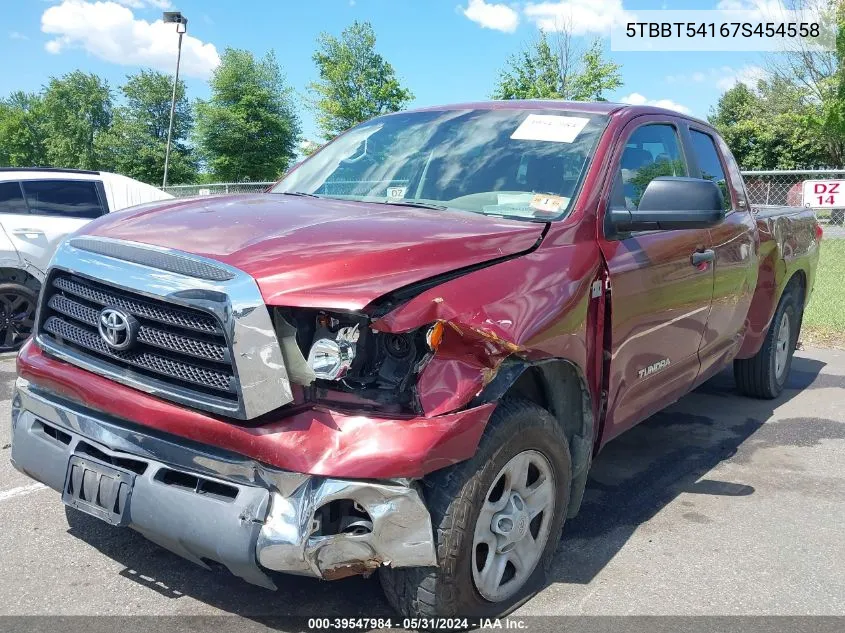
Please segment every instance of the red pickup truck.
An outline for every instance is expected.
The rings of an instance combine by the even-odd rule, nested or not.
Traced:
[[[816,270],[821,231],[811,211],[798,208],[751,210],[737,166],[720,136],[704,122],[662,109],[609,104],[528,101],[466,104],[390,114],[358,125],[323,148],[263,194],[192,198],[148,204],[96,220],[60,246],[41,293],[35,336],[20,352],[14,401],[12,460],[17,468],[60,492],[67,506],[136,531],[201,566],[215,561],[251,583],[273,588],[272,571],[334,579],[377,571],[390,603],[409,617],[503,614],[540,587],[567,518],[577,514],[593,458],[605,443],[733,364],[738,391],[759,398],[776,398],[784,387]]]

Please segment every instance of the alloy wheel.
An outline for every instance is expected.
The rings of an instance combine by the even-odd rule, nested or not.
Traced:
[[[476,588],[482,597],[491,602],[501,602],[511,597],[522,588],[535,569],[547,544],[555,509],[556,488],[552,468],[547,458],[538,451],[526,450],[517,454],[501,469],[488,490],[475,527],[472,554],[472,573]]]

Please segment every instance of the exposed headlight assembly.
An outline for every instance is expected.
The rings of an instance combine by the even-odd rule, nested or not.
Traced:
[[[416,378],[437,350],[444,335],[444,323],[438,322],[409,331],[397,333],[376,331],[367,315],[295,308],[274,308],[274,321],[289,374],[296,383],[308,389],[304,395],[307,400],[323,402],[341,402],[346,406],[361,406],[392,412],[419,413],[420,409],[415,389]]]
[[[310,349],[307,361],[317,378],[332,380],[338,380],[347,374],[355,358],[357,345],[359,337],[359,325],[340,328],[332,339],[326,337],[315,340]]]

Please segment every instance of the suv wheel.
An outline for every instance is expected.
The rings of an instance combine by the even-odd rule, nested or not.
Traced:
[[[542,588],[545,575],[559,541],[568,503],[571,479],[571,464],[568,443],[559,425],[549,412],[526,400],[502,400],[491,418],[475,456],[470,460],[431,474],[423,483],[435,535],[438,566],[431,568],[381,568],[381,583],[390,604],[406,617],[492,617],[507,613]]]
[[[32,333],[38,294],[26,286],[15,283],[0,283],[0,352],[8,352],[18,350]]]

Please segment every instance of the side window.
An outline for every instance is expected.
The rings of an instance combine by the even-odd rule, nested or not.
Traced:
[[[5,213],[28,214],[28,209],[19,184],[16,180],[15,182],[0,182],[0,213]]]
[[[710,135],[696,130],[692,129],[690,131],[693,151],[701,173],[702,178],[713,181],[719,186],[724,198],[724,206],[726,210],[732,208],[730,193],[727,186],[725,175],[714,140]]]
[[[22,185],[31,214],[81,218],[95,218],[104,214],[105,210],[100,202],[95,181],[69,180],[40,180],[36,181],[23,181]]]
[[[748,209],[749,207],[745,183],[739,167],[735,159],[723,139],[716,137],[715,139],[722,156],[727,166],[727,172],[728,180],[731,185],[735,195],[737,204],[741,208]],[[800,206],[800,200],[798,206]]]
[[[614,204],[632,209],[636,209],[647,186],[653,179],[662,176],[687,176],[687,171],[677,131],[673,126],[666,124],[648,124],[636,129],[629,138],[623,152],[614,188]]]

